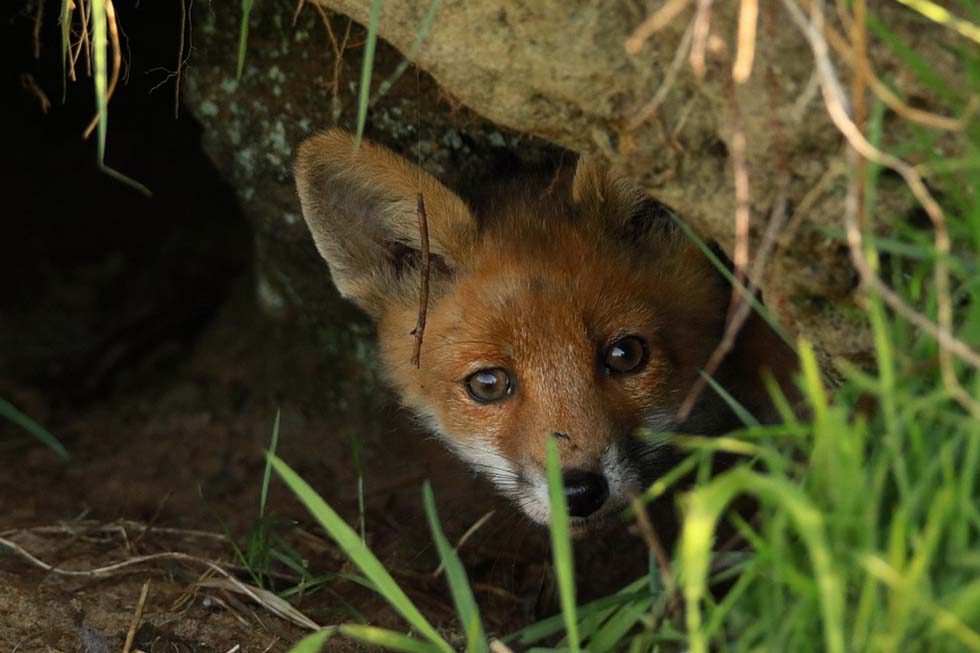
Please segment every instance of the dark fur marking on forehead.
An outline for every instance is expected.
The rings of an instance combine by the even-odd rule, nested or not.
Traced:
[[[391,263],[399,277],[409,271],[416,274],[421,264],[421,255],[418,250],[404,243],[394,240],[388,240],[383,243],[385,257]],[[430,271],[441,274],[451,275],[452,271],[442,255],[430,253]]]
[[[668,206],[650,197],[647,197],[632,208],[628,217],[622,227],[622,234],[628,241],[637,242],[650,235],[667,233],[675,229],[676,225],[672,217],[675,212]]]

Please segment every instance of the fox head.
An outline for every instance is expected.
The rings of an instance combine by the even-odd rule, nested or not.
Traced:
[[[355,149],[352,135],[336,129],[303,142],[296,165],[296,179],[304,217],[338,289],[377,322],[383,371],[402,399],[446,444],[538,522],[548,522],[550,511],[544,471],[547,438],[557,439],[572,522],[579,531],[595,526],[671,467],[676,458],[659,434],[678,432],[714,435],[738,425],[725,403],[707,389],[684,424],[676,422],[676,412],[722,335],[732,289],[696,245],[677,229],[668,211],[637,187],[587,159],[539,184],[514,184],[469,204],[412,163],[368,142]],[[751,317],[715,378],[742,404],[764,421],[772,412],[760,375],[765,367],[783,379],[793,370],[793,353],[761,320]],[[412,362],[420,297],[419,193],[426,207],[430,255],[427,317],[418,368]]]

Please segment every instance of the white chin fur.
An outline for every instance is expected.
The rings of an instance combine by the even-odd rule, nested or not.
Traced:
[[[546,525],[550,522],[550,503],[546,478],[540,470],[527,468],[501,454],[491,442],[477,438],[468,438],[464,441],[450,436],[439,428],[432,428],[433,432],[440,437],[452,451],[478,473],[491,481],[499,492],[514,502],[532,521]],[[609,497],[604,506],[588,518],[571,518],[572,532],[585,532],[594,528],[625,507],[631,498],[643,490],[640,474],[633,462],[625,458],[619,446],[612,444],[604,451],[600,463],[601,470],[609,485]],[[661,431],[670,417],[663,416],[651,420],[652,430]],[[439,427],[433,416],[423,413],[419,415],[429,427]],[[658,448],[655,442],[651,447]]]

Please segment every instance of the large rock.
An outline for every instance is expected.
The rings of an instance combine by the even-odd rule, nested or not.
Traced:
[[[865,321],[852,304],[857,279],[842,241],[827,230],[840,227],[844,193],[844,178],[820,181],[842,156],[843,141],[828,119],[819,95],[807,92],[813,69],[809,47],[777,2],[763,3],[754,71],[747,83],[735,87],[730,80],[739,3],[714,3],[705,77],[698,81],[678,49],[693,19],[690,9],[647,41],[637,54],[629,54],[623,44],[646,15],[638,3],[598,3],[591,0],[502,0],[495,2],[443,0],[416,59],[429,76],[409,71],[370,113],[368,136],[418,159],[436,175],[477,165],[502,147],[532,159],[548,149],[538,141],[507,132],[461,108],[460,103],[500,125],[581,152],[605,156],[612,165],[641,179],[656,198],[671,206],[700,232],[732,252],[735,206],[732,164],[734,125],[741,124],[747,140],[754,252],[784,177],[788,182],[788,206],[801,208],[773,256],[763,282],[767,303],[790,329],[814,341],[824,353],[861,360],[871,349]],[[295,144],[313,131],[337,123],[351,127],[356,111],[356,82],[361,56],[359,47],[345,52],[339,88],[333,88],[334,53],[323,21],[308,1],[294,26],[290,9],[278,3],[260,3],[252,17],[245,75],[237,82],[233,72],[239,16],[230,5],[215,8],[206,20],[186,85],[190,105],[206,126],[207,147],[236,187],[257,229],[260,296],[269,310],[300,306],[325,314],[338,305],[329,295],[326,269],[317,261],[298,210],[289,170]],[[429,4],[415,0],[384,0],[380,16],[379,33],[403,53],[411,50]],[[898,23],[912,21],[909,33],[940,62],[949,60],[904,9],[880,8]],[[366,24],[372,0],[315,0]],[[400,62],[398,54],[382,42],[374,74],[375,86]],[[889,210],[907,210],[909,199],[897,191],[880,199]],[[644,110],[669,78],[673,78],[656,111]],[[343,37],[345,19],[336,15],[330,20],[336,40]],[[350,41],[362,43],[365,31],[356,27]]]

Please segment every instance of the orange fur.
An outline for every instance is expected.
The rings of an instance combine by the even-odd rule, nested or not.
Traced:
[[[707,389],[689,420],[680,426],[671,420],[722,335],[730,290],[700,251],[649,204],[648,196],[626,180],[612,178],[599,163],[580,161],[573,177],[560,174],[549,187],[517,197],[503,197],[475,212],[433,178],[382,148],[366,144],[355,154],[349,134],[333,130],[303,144],[295,173],[305,217],[339,288],[377,319],[384,370],[403,400],[455,449],[539,520],[548,514],[539,497],[546,438],[561,432],[562,468],[622,476],[610,481],[619,504],[663,471],[665,458],[654,460],[658,446],[634,444],[642,428],[716,434],[734,425],[729,410]],[[768,366],[784,381],[794,368],[792,352],[759,320],[753,317],[717,378],[764,421],[772,415],[758,372]],[[415,200],[419,188],[426,199],[432,251],[442,263],[434,275],[419,368],[411,364],[420,279],[412,251],[418,247]],[[613,377],[603,365],[603,351],[619,337],[640,336],[647,344],[648,362],[634,373]],[[466,390],[465,381],[472,373],[491,368],[507,369],[514,383],[511,395],[496,403],[478,403]]]

